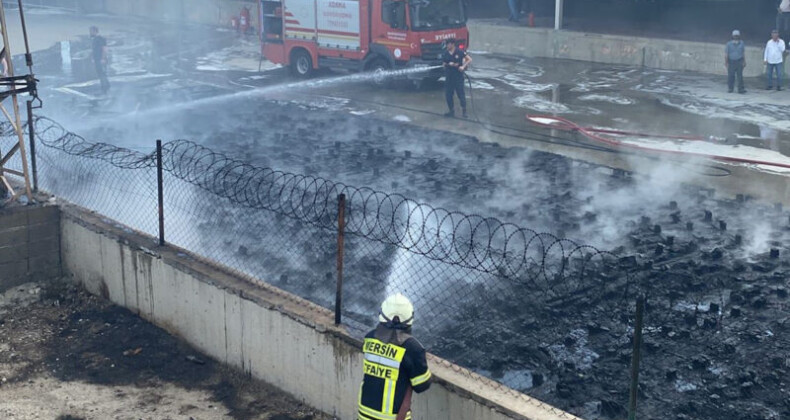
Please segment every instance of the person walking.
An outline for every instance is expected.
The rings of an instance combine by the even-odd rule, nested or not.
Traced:
[[[767,42],[764,55],[764,61],[766,65],[767,82],[766,89],[769,90],[773,88],[773,73],[776,72],[776,87],[777,91],[781,91],[784,55],[786,48],[786,44],[779,36],[779,31],[774,29],[771,34],[771,39]]]
[[[382,303],[379,315],[379,325],[365,336],[363,347],[364,358],[363,365],[364,375],[359,396],[357,420],[411,420],[411,404],[412,392],[421,393],[429,390],[432,375],[427,364],[425,348],[410,334],[414,318],[413,304],[403,295],[399,293],[389,297]]]
[[[780,0],[778,6],[778,10],[776,22],[776,27],[780,34],[783,39],[790,39],[790,0]]]
[[[105,38],[99,35],[99,28],[93,25],[90,29],[90,35],[92,42],[92,59],[94,63],[96,72],[100,81],[102,93],[105,94],[109,91],[110,87],[106,69],[107,67],[107,43]]]
[[[455,117],[454,104],[454,96],[457,95],[462,109],[462,114],[464,118],[468,118],[464,84],[464,72],[472,60],[470,56],[456,47],[456,42],[453,38],[446,41],[446,49],[443,55],[443,63],[445,70],[445,95],[449,111],[444,115],[447,117]]]
[[[728,92],[733,93],[736,80],[738,85],[738,93],[742,94],[746,92],[744,86],[743,71],[746,66],[745,55],[745,47],[743,42],[740,37],[740,31],[735,29],[732,33],[732,39],[726,44],[725,51],[725,65],[728,71]]]

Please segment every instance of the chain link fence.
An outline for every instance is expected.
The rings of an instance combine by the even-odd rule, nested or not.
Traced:
[[[375,323],[379,304],[389,293],[402,292],[413,299],[417,313],[415,332],[432,352],[517,390],[550,396],[559,382],[555,368],[557,363],[590,370],[596,353],[586,346],[592,329],[587,320],[608,315],[601,312],[602,303],[633,304],[635,283],[619,257],[592,247],[489,218],[438,208],[397,195],[347,185],[320,178],[252,166],[188,141],[178,140],[162,145],[165,232],[167,242],[329,308],[335,308],[340,205],[344,205],[342,314],[344,323],[358,336]],[[147,235],[158,236],[157,161],[154,149],[148,154],[99,143],[91,143],[44,117],[35,121],[40,188]],[[623,393],[627,392],[627,360],[616,359],[622,366]],[[628,321],[618,320],[619,334],[629,334]]]
[[[165,230],[167,242],[333,310],[336,304],[339,249],[343,250],[342,322],[358,337],[375,324],[380,302],[390,293],[403,292],[414,301],[416,312],[415,333],[431,352],[502,384],[502,392],[520,391],[586,418],[622,418],[627,416],[638,296],[646,296],[642,367],[637,396],[654,413],[672,405],[678,418],[717,415],[726,417],[735,411],[764,411],[770,419],[770,408],[755,406],[754,399],[769,398],[790,366],[786,351],[790,312],[784,302],[788,294],[781,278],[768,290],[738,283],[738,276],[723,277],[703,263],[692,267],[693,277],[670,266],[643,267],[635,256],[621,256],[494,219],[438,208],[395,194],[355,187],[321,178],[248,165],[189,141],[177,140],[162,146]],[[34,122],[39,145],[37,154],[41,189],[99,213],[132,229],[154,237],[158,236],[157,155],[99,143],[91,143],[44,117]],[[747,349],[769,349],[775,356],[754,363]],[[698,391],[704,388],[715,392],[702,399]],[[4,138],[12,133],[3,126]],[[703,258],[722,258],[712,253]],[[753,366],[736,371],[735,366]]]

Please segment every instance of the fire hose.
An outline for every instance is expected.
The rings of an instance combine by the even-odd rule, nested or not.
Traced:
[[[579,133],[592,140],[617,148],[626,148],[646,152],[708,159],[721,162],[760,165],[790,169],[790,163],[785,163],[727,156],[708,153],[673,150],[669,150],[627,143],[613,138],[605,137],[604,135],[683,140],[684,141],[697,141],[708,142],[707,138],[695,136],[681,136],[653,134],[594,128],[581,126],[567,119],[555,116],[533,115],[526,115],[527,120],[533,124],[539,126],[563,131]]]

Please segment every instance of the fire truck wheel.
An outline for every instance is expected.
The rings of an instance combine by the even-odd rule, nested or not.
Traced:
[[[312,76],[314,70],[311,56],[308,52],[302,49],[295,49],[291,55],[291,69],[293,74],[301,78],[308,78]]]
[[[374,74],[373,82],[376,86],[383,87],[389,86],[391,82],[385,73],[390,70],[389,64],[385,59],[381,58],[377,58],[372,61],[368,66],[368,70]]]

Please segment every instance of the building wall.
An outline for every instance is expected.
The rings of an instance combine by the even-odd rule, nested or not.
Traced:
[[[362,369],[361,343],[349,335],[344,328],[334,326],[331,312],[271,286],[255,286],[244,278],[204,262],[182,250],[167,248],[151,249],[152,238],[128,233],[106,223],[97,216],[75,207],[64,207],[62,213],[62,254],[64,269],[94,294],[101,294],[182,338],[207,355],[272,384],[314,407],[343,420],[356,419],[356,404]],[[429,355],[429,365],[435,376],[435,384],[427,393],[415,397],[414,420],[494,420],[517,419],[554,420],[576,418],[524,395],[496,385],[488,380],[441,359]]]
[[[101,0],[101,6],[104,12],[114,14],[147,17],[165,20],[183,20],[195,23],[219,25],[229,25],[232,16],[238,16],[243,7],[250,7],[253,23],[256,22],[257,4],[254,0],[250,1],[236,0],[170,0],[166,1],[160,0]]]
[[[52,206],[20,206],[0,210],[0,292],[29,281],[40,280],[48,280],[61,274],[60,254],[60,216],[58,207]]]

